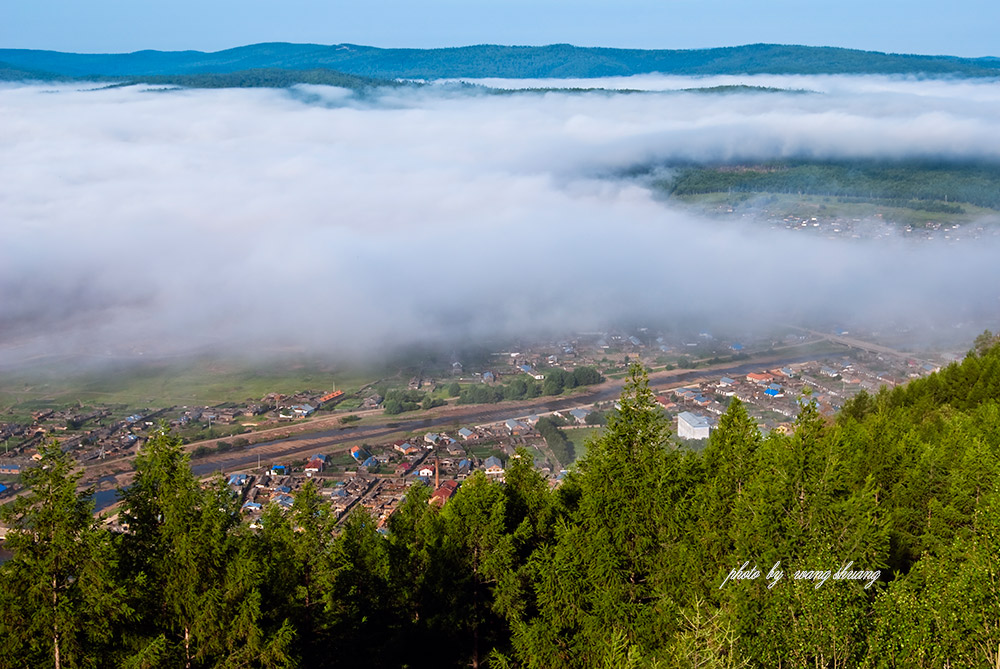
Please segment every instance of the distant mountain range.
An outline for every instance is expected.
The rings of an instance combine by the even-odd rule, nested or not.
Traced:
[[[759,74],[899,74],[930,77],[1000,77],[1000,58],[970,58],[893,54],[838,48],[759,44],[734,47],[688,50],[645,50],[579,47],[563,44],[535,47],[489,45],[433,49],[387,49],[346,44],[327,46],[306,44],[263,43],[210,53],[194,51],[163,52],[149,50],[126,54],[78,54],[38,50],[0,49],[0,80],[44,80],[81,79],[123,82],[171,83],[188,86],[285,86],[294,83],[332,83],[354,88],[382,84],[397,79],[480,78],[553,78],[623,76],[655,72],[682,75]]]

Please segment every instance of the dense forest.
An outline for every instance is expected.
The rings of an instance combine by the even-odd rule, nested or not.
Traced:
[[[43,71],[30,71],[17,69],[0,62],[0,81],[82,81],[96,83],[107,83],[110,87],[140,85],[160,85],[193,88],[213,89],[218,88],[287,88],[300,84],[335,86],[360,91],[383,87],[418,86],[394,80],[372,78],[349,74],[326,68],[314,68],[306,70],[292,70],[273,68],[259,68],[229,72],[141,75],[130,76],[114,75],[72,76]]]
[[[958,203],[967,203],[1000,210],[1000,165],[984,163],[957,164],[914,161],[891,162],[883,161],[848,161],[832,162],[775,161],[757,165],[702,166],[681,168],[671,178],[658,182],[658,186],[674,196],[680,197],[717,192],[750,193],[782,193],[833,196],[845,201],[875,202],[891,206],[902,206],[940,213],[964,213]]]
[[[399,87],[405,85],[398,81],[356,76],[328,69],[288,70],[273,68],[261,68],[227,73],[216,73],[161,75],[128,78],[121,82],[125,85],[130,85],[143,83],[154,85],[171,85],[189,88],[284,88],[299,84],[324,85],[360,90],[377,87]]]
[[[220,478],[205,486],[194,479],[177,439],[162,433],[137,455],[135,482],[121,496],[128,532],[113,533],[92,517],[90,494],[77,492],[73,462],[54,445],[43,449],[38,466],[22,474],[31,493],[2,510],[13,558],[2,566],[0,597],[0,663],[5,667],[431,667],[982,667],[1000,662],[1000,343],[986,332],[964,361],[902,387],[854,397],[834,419],[822,416],[806,395],[793,434],[761,434],[740,403],[734,400],[701,453],[668,446],[668,428],[640,367],[633,368],[616,413],[569,477],[553,490],[526,456],[511,459],[504,484],[473,474],[443,508],[428,504],[430,490],[415,485],[383,529],[361,509],[338,528],[314,486],[301,488],[289,512],[270,507],[256,530],[240,522],[238,501]]]
[[[80,54],[20,49],[0,49],[0,75],[4,64],[13,70],[29,70],[64,77],[179,75],[223,73],[262,69],[303,70],[326,69],[367,77],[420,79],[501,77],[508,78],[625,76],[648,73],[700,76],[722,74],[900,74],[939,77],[1000,77],[1000,60],[993,58],[967,58],[895,54],[841,48],[762,44],[702,49],[670,50],[620,49],[566,45],[526,46],[481,45],[431,49],[380,48],[349,44],[327,45],[275,43],[261,43],[215,52],[146,50],[124,54]]]

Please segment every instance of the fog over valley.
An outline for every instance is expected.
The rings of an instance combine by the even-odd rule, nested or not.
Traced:
[[[43,354],[108,355],[181,352],[209,347],[252,353],[297,349],[339,357],[370,356],[400,345],[599,329],[615,323],[726,322],[736,327],[842,319],[938,326],[996,316],[1000,302],[999,238],[917,241],[889,232],[880,239],[835,239],[771,228],[748,219],[714,220],[658,194],[641,175],[682,164],[795,159],[915,159],[1000,163],[1000,92],[994,82],[839,76],[667,77],[644,75],[610,80],[481,80],[473,87],[450,83],[359,93],[329,87],[199,90],[47,84],[0,86],[0,361],[12,365]],[[617,88],[646,92],[490,91],[485,88]],[[719,86],[761,86],[710,93],[686,90]]]

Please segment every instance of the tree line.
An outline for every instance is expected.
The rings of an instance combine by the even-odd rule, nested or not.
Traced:
[[[892,667],[994,667],[1000,648],[1000,357],[996,337],[983,335],[965,360],[903,387],[855,396],[835,418],[824,417],[805,397],[792,434],[762,434],[738,400],[733,400],[702,452],[673,447],[642,368],[633,366],[618,409],[567,478],[552,490],[524,451],[509,461],[503,484],[475,472],[442,508],[428,503],[429,489],[414,485],[383,528],[362,508],[339,527],[316,487],[307,482],[287,513],[271,505],[255,530],[240,521],[238,500],[220,478],[200,485],[176,439],[160,433],[137,456],[134,483],[121,493],[124,532],[110,531],[91,515],[90,493],[77,493],[72,461],[55,446],[42,448],[40,464],[23,475],[30,493],[2,511],[13,558],[0,568],[0,665],[15,667],[339,667]],[[874,582],[796,579],[794,573],[845,567],[879,573]],[[765,573],[777,567],[787,576],[770,588],[768,578],[726,579],[745,562]]]
[[[543,378],[540,382],[526,375],[520,375],[508,383],[501,385],[492,385],[478,384],[461,388],[458,397],[458,404],[473,404],[496,403],[509,400],[531,399],[546,395],[559,395],[565,391],[581,386],[598,384],[606,380],[596,368],[589,366],[576,367],[572,372],[556,368],[546,370]]]

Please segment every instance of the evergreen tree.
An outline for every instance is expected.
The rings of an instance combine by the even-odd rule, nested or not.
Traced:
[[[122,592],[114,587],[109,576],[114,563],[109,536],[98,529],[94,516],[91,490],[79,495],[76,490],[81,473],[73,471],[76,463],[53,442],[40,446],[38,463],[21,474],[28,493],[2,509],[0,516],[9,529],[4,543],[14,556],[2,569],[3,582],[2,611],[0,615],[0,652],[12,665],[68,667],[101,666],[97,658],[101,651],[106,651],[113,624],[132,613],[122,602]]]
[[[513,616],[515,655],[528,667],[595,666],[616,653],[624,637],[630,653],[644,655],[664,647],[675,625],[678,598],[686,585],[687,571],[692,568],[689,542],[685,537],[690,515],[689,497],[692,471],[691,462],[666,446],[670,428],[656,405],[643,368],[634,364],[622,395],[620,411],[611,418],[604,434],[590,445],[586,459],[580,463],[579,504],[571,521],[558,526],[555,545],[538,550],[532,560],[537,615]]]

